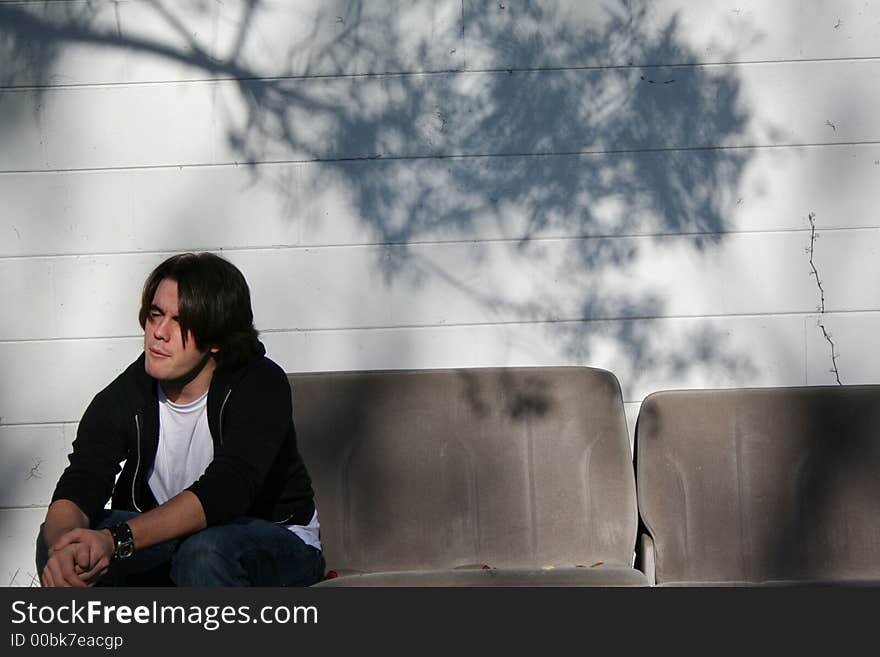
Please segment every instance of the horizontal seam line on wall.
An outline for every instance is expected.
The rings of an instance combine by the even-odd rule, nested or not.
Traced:
[[[853,57],[838,57],[795,59],[790,58],[736,61],[684,62],[665,64],[602,64],[574,66],[540,66],[528,67],[520,66],[476,68],[454,68],[418,71],[391,71],[356,73],[341,73],[273,75],[243,77],[225,76],[176,80],[152,80],[30,85],[14,85],[0,86],[0,92],[64,90],[192,84],[211,84],[231,82],[267,83],[289,81],[333,80],[405,77],[431,77],[451,75],[498,75],[573,72],[591,72],[651,69],[695,69],[708,68],[814,64],[826,63],[837,64],[880,61],[880,56],[857,56]]]
[[[640,233],[628,233],[584,235],[521,237],[503,237],[480,239],[420,240],[415,241],[311,244],[276,244],[261,246],[232,246],[200,245],[175,251],[155,250],[104,252],[37,253],[29,254],[0,256],[0,261],[97,258],[120,257],[138,257],[156,255],[170,255],[184,251],[210,251],[227,254],[265,252],[277,253],[283,251],[308,251],[408,247],[509,244],[593,241],[626,240],[667,240],[715,237],[759,235],[763,236],[812,233],[811,227],[798,228],[784,228],[768,230],[747,230]],[[880,231],[880,226],[835,226],[816,229],[823,233]]]
[[[0,429],[9,427],[10,428],[37,427],[47,425],[47,423],[29,422],[16,422],[18,423],[0,424]],[[799,384],[762,386],[729,386],[735,388],[744,388],[753,389],[757,387],[800,387],[816,385],[829,385],[824,383],[812,384],[797,383]],[[78,419],[48,423],[52,425],[63,426],[77,426],[81,421]],[[641,399],[622,399],[623,405],[632,405],[641,404],[648,395]],[[402,368],[405,369],[422,370],[439,369],[459,369],[461,370],[472,369],[467,367],[454,368]],[[691,390],[695,388],[663,388],[663,390]],[[31,507],[6,507],[0,506],[0,510],[6,509],[25,508],[33,508]],[[707,390],[710,389],[723,388],[723,386],[714,386],[711,388],[702,388]],[[288,374],[296,374],[300,372],[288,372]],[[593,367],[588,364],[581,367]],[[555,367],[543,365],[538,367]],[[853,384],[856,385],[871,385],[869,384]]]
[[[746,386],[728,386],[725,388],[740,388],[753,389],[763,387],[804,387],[830,385],[826,383],[807,384],[803,383],[795,383],[787,385],[781,384],[777,385],[761,386],[750,385]],[[12,427],[16,428],[40,426],[47,423],[41,423],[19,422],[20,423],[0,424],[0,429],[8,427]],[[643,403],[646,398],[653,393],[649,393],[643,399],[631,399],[623,398],[621,402],[625,405],[635,405]],[[74,426],[80,423],[80,419],[75,419],[56,422],[51,424],[62,426]],[[463,370],[472,369],[467,367],[449,368],[401,368],[403,369],[420,370],[443,369]],[[671,390],[693,390],[697,388],[667,388],[658,389],[656,392]],[[28,509],[36,507],[8,507],[0,506],[0,510],[13,509]],[[702,388],[702,390],[719,389],[724,389],[726,386],[713,386],[710,388]],[[287,374],[310,373],[304,371],[302,372],[287,372]],[[855,385],[874,385],[872,384],[852,384]],[[588,364],[581,367],[593,367]],[[538,367],[555,367],[543,365]],[[35,505],[38,508],[43,505]],[[330,370],[333,371],[344,371],[342,370]]]
[[[96,172],[187,169],[194,168],[231,168],[257,166],[272,166],[294,164],[382,161],[408,161],[431,160],[506,158],[510,157],[529,158],[616,155],[687,152],[736,151],[747,150],[813,148],[880,145],[880,140],[862,140],[858,141],[816,142],[752,145],[708,146],[680,146],[546,152],[519,152],[499,153],[411,155],[384,155],[380,154],[339,157],[324,157],[251,161],[237,161],[214,163],[157,164],[147,165],[125,165],[102,167],[80,167],[45,169],[14,169],[0,170],[0,175],[79,173]]]
[[[33,504],[35,505],[17,506],[0,506],[0,511],[9,511],[22,510],[29,511],[37,509],[45,509],[49,506],[46,504]]]
[[[71,424],[74,424],[79,421],[72,422],[66,421],[46,421],[44,422],[40,422],[10,423],[0,422],[0,428],[27,426],[37,428],[62,428]]]
[[[492,322],[467,322],[432,324],[387,325],[365,326],[258,329],[261,335],[349,332],[394,331],[427,330],[453,328],[481,328],[511,326],[566,325],[644,321],[660,322],[664,321],[734,319],[779,317],[780,318],[806,318],[817,316],[872,314],[880,314],[880,309],[843,309],[841,310],[826,310],[823,314],[817,310],[807,311],[734,313],[726,314],[647,316],[548,319],[498,321]],[[12,339],[0,340],[0,346],[19,344],[39,344],[46,343],[142,340],[143,334],[131,335],[101,336],[83,336],[48,338]]]

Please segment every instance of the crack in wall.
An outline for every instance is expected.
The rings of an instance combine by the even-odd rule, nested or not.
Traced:
[[[40,586],[37,573],[27,572],[24,577],[30,577],[29,583],[24,585],[20,585],[18,586],[31,587],[36,587]],[[21,568],[17,568],[13,574],[7,586],[9,588],[16,586],[16,581],[18,577],[21,572]]]
[[[830,371],[835,375],[838,385],[842,385],[837,364],[837,360],[838,354],[831,335],[822,321],[822,317],[825,313],[825,294],[820,277],[814,262],[815,243],[819,236],[817,235],[815,219],[816,216],[814,212],[809,212],[808,217],[811,228],[810,245],[807,251],[809,255],[809,262],[812,270],[811,275],[815,277],[820,296],[820,304],[818,309],[819,317],[817,321],[817,325],[821,330],[826,341],[829,343],[831,351],[832,368]]]
[[[42,478],[42,474],[38,471],[42,464],[42,459],[34,458],[32,462],[33,462],[33,466],[30,470],[28,475],[24,478],[27,480],[33,478]]]

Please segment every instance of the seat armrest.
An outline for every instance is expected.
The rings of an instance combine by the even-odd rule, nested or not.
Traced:
[[[646,576],[651,586],[656,585],[655,558],[655,554],[653,538],[648,533],[641,533],[639,539],[639,561],[638,566]]]

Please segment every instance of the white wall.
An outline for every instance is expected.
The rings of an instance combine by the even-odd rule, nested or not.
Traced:
[[[0,528],[0,585],[26,586],[33,582],[33,539],[87,401],[140,351],[137,303],[144,276],[167,255],[184,250],[220,250],[243,270],[252,288],[256,319],[270,354],[289,371],[512,365],[584,364],[610,369],[621,379],[631,429],[641,400],[652,391],[669,388],[836,384],[830,347],[817,323],[831,332],[841,382],[878,383],[880,312],[880,184],[880,5],[854,1],[579,2],[457,1],[258,3],[250,14],[244,2],[145,3],[68,1],[0,2],[0,372]],[[824,289],[824,313],[810,263],[810,247]]]

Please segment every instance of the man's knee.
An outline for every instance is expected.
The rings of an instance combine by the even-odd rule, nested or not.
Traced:
[[[237,579],[239,569],[223,546],[219,532],[204,530],[192,535],[181,542],[172,558],[171,571],[172,580],[179,586],[231,585]]]
[[[35,551],[35,560],[38,578],[41,574],[48,560],[48,547],[45,540],[44,530],[45,524],[41,524],[36,538]]]
[[[205,531],[200,531],[188,537],[181,542],[173,558],[173,562],[181,564],[211,561],[224,558],[219,543],[215,536],[215,532]]]

